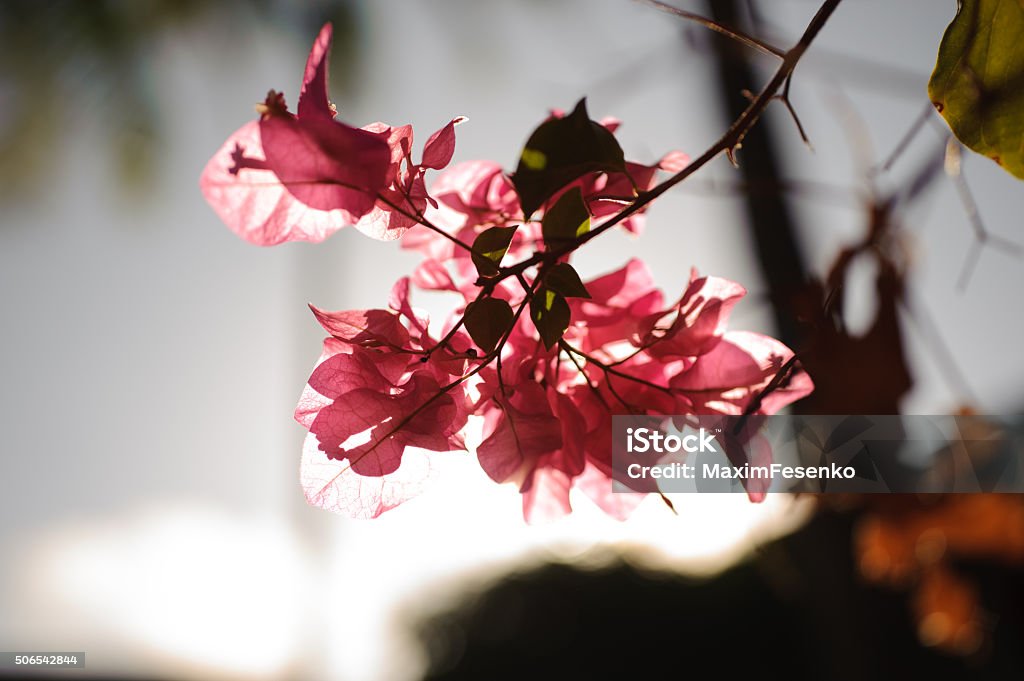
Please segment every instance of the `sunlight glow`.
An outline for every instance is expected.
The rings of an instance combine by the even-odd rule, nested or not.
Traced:
[[[181,660],[211,675],[274,676],[289,662],[302,621],[299,607],[304,601],[299,591],[304,583],[305,560],[286,528],[276,524],[241,521],[213,511],[184,508],[155,511],[123,524],[73,528],[51,538],[36,577],[59,600],[99,630],[150,649],[159,657]],[[90,659],[90,665],[104,670],[118,667],[100,659]]]
[[[371,522],[338,520],[325,609],[337,615],[330,620],[328,639],[344,643],[331,648],[329,665],[341,677],[358,680],[419,678],[423,662],[409,630],[415,619],[440,608],[506,572],[547,561],[562,561],[595,567],[620,557],[644,568],[674,570],[690,574],[711,574],[743,558],[758,544],[790,531],[809,517],[809,506],[782,495],[770,495],[765,503],[752,504],[744,494],[673,494],[677,517],[655,496],[644,502],[626,523],[611,519],[582,495],[573,497],[573,515],[547,525],[529,526],[522,521],[520,496],[514,486],[493,484],[470,457],[450,456],[431,491]]]

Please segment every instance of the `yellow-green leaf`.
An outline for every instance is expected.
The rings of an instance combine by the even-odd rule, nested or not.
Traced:
[[[567,302],[563,296],[552,290],[542,286],[535,293],[531,300],[530,307],[531,318],[546,348],[549,349],[561,339],[570,322],[571,312]]]
[[[940,44],[936,66],[928,86],[929,96],[956,136],[965,146],[990,158],[1016,177],[1024,179],[1024,0],[960,0],[958,12],[948,27]]]
[[[495,277],[499,272],[500,263],[506,252],[517,227],[492,227],[480,233],[476,238],[473,244],[472,260],[479,274],[484,277]]]
[[[573,266],[568,263],[560,263],[553,266],[544,279],[544,285],[549,289],[566,297],[592,298]]]
[[[585,99],[581,99],[571,113],[562,117],[552,117],[535,129],[524,146],[516,171],[511,179],[519,197],[524,216],[528,218],[559,190],[574,180],[590,172],[626,172],[623,152],[612,133],[601,124],[588,118]]]
[[[542,221],[542,235],[545,243],[548,248],[563,246],[578,239],[589,231],[591,222],[589,213],[579,188],[575,187],[564,193],[552,207],[546,211]]]
[[[491,352],[513,323],[514,313],[509,303],[503,300],[489,297],[479,299],[472,302],[466,308],[464,319],[464,324],[474,342],[483,350],[487,352]]]

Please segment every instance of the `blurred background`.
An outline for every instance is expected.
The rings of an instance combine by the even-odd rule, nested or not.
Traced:
[[[528,134],[551,108],[569,108],[585,94],[592,116],[621,118],[620,140],[628,158],[649,163],[675,148],[697,157],[729,125],[744,87],[757,91],[776,67],[774,59],[712,39],[709,32],[651,6],[623,0],[377,2],[0,2],[0,590],[0,650],[86,650],[89,676],[166,679],[355,679],[590,677],[655,669],[665,655],[678,655],[680,671],[740,669],[773,677],[881,678],[904,673],[998,678],[1021,671],[1020,501],[817,500],[776,497],[752,506],[741,494],[675,498],[677,515],[652,498],[626,523],[611,521],[581,498],[572,517],[545,527],[524,526],[516,489],[496,486],[466,457],[447,457],[436,489],[373,522],[354,522],[306,506],[296,478],[303,431],[290,417],[323,335],[305,303],[329,309],[383,307],[391,283],[416,265],[417,256],[345,229],[323,244],[259,249],[232,236],[202,200],[197,177],[210,156],[273,87],[295,104],[308,47],[325,19],[336,22],[330,89],[343,121],[413,123],[419,139],[461,114],[455,160],[496,159],[511,169]],[[965,153],[959,166],[940,119],[929,113],[925,87],[954,2],[846,0],[796,70],[790,95],[812,147],[805,145],[784,106],[774,106],[740,153],[740,170],[720,158],[654,205],[642,238],[609,233],[579,254],[583,278],[620,267],[631,254],[645,258],[670,297],[683,289],[691,267],[742,282],[750,291],[731,324],[816,347],[821,371],[844,367],[848,378],[807,408],[826,413],[1018,413],[1024,401],[1019,248],[1024,187],[989,161]],[[679,6],[741,26],[782,47],[793,44],[818,6],[812,0],[681,2]],[[808,340],[799,311],[823,308],[808,279],[841,276],[842,335]],[[867,243],[838,268],[842,249]],[[880,284],[899,280],[898,296]]]

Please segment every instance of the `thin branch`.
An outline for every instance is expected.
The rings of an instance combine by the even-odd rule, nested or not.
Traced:
[[[925,107],[921,112],[914,120],[910,127],[887,158],[881,165],[877,165],[873,170],[875,174],[889,171],[898,158],[904,153],[918,133],[925,125],[931,116],[933,109],[932,103],[928,100]]]
[[[799,356],[795,353],[776,373],[767,386],[754,397],[744,410],[741,416],[737,421],[733,429],[733,434],[737,434],[741,432],[750,416],[760,409],[764,399],[782,386],[784,382],[790,375],[798,362]]]
[[[759,51],[780,58],[785,58],[785,51],[739,30],[732,28],[713,20],[673,6],[659,0],[637,0],[655,8],[681,18],[692,21]]]
[[[806,146],[813,151],[813,146],[799,117],[791,101],[789,92],[792,79],[792,73],[786,80],[781,93],[774,95],[773,99],[779,101],[785,106],[798,130],[798,133]],[[748,90],[744,89],[741,94],[751,102],[755,99],[756,95]]]
[[[577,361],[573,353],[560,347],[560,351],[564,351],[566,355],[582,376],[590,389],[606,409],[611,413],[611,407],[600,391],[598,387],[585,371],[584,367]],[[628,409],[630,407],[626,405]]]
[[[699,157],[680,171],[649,190],[639,194],[633,202],[591,231],[557,249],[537,253],[517,264],[501,268],[497,276],[488,280],[494,285],[510,276],[517,276],[530,268],[543,262],[551,263],[570,253],[639,212],[663,194],[689,177],[720,155],[726,153],[734,162],[734,151],[742,145],[742,141],[789,79],[806,51],[842,0],[825,0],[812,18],[798,42],[782,55],[782,62],[769,82],[719,139]],[[423,216],[411,214],[385,200],[386,203],[405,215],[436,231],[472,253],[473,248],[428,222]]]
[[[877,91],[883,89],[896,96],[918,96],[921,82],[927,79],[927,74],[918,72],[890,63],[884,63],[851,54],[834,51],[825,46],[817,48],[815,62],[809,66],[804,77],[825,78],[830,83],[839,80],[851,86],[857,86],[857,80],[861,86]],[[754,30],[774,41],[784,41],[786,32],[767,21],[759,3],[748,0],[748,10]]]
[[[945,138],[943,144],[921,162],[919,166],[894,196],[894,200],[904,204],[912,203],[942,175],[945,162]]]
[[[917,328],[923,343],[928,346],[934,356],[937,363],[942,369],[942,373],[952,391],[956,393],[969,402],[976,402],[976,395],[971,388],[968,380],[960,368],[955,355],[943,339],[944,337],[938,325],[921,301],[911,298],[911,292],[908,288],[903,298],[898,299],[904,311]]]
[[[980,259],[983,248],[982,242],[978,240],[973,240],[970,245],[957,279],[956,286],[957,290],[961,292],[965,292],[975,269]]]
[[[608,366],[603,364],[594,358],[572,347],[563,340],[559,340],[560,349],[564,350],[584,376],[590,385],[590,380],[582,368],[573,358],[574,354],[578,355],[602,369],[607,377],[609,373],[616,373],[626,378],[633,378],[628,375],[620,372],[610,371]],[[636,407],[625,400],[618,392],[610,379],[607,379],[605,384],[611,394],[631,413],[641,413]],[[592,388],[611,414],[611,408],[603,398],[598,390],[596,385],[591,384]]]
[[[410,212],[386,198],[383,194],[378,194],[377,199],[393,210],[408,218],[413,220],[469,252],[479,255],[483,255],[476,252],[473,247],[436,225],[428,219],[419,211]],[[411,199],[407,196],[405,196],[406,201],[412,206]]]
[[[773,77],[760,93],[719,139],[716,143],[682,170],[650,190],[639,195],[634,203],[621,211],[599,227],[582,236],[579,240],[553,252],[559,257],[572,251],[638,212],[667,191],[692,175],[719,155],[736,148],[741,144],[748,131],[753,127],[792,73],[808,48],[842,0],[825,0],[808,25],[798,43],[785,53],[783,60]]]
[[[456,324],[454,324],[447,334],[432,347],[424,353],[425,357],[429,357],[432,353],[445,347],[463,325],[465,320],[465,316],[462,316]],[[427,361],[426,358],[420,361]]]
[[[1018,256],[1022,253],[1022,247],[1018,244],[988,231],[983,223],[977,203],[962,171],[962,147],[951,135],[947,141],[944,169],[956,188],[958,196],[975,237],[964,263],[957,284],[959,290],[964,291],[979,261],[984,247],[988,245],[998,246],[1005,252]]]
[[[675,391],[669,387],[660,385],[651,381],[634,376],[618,369],[611,364],[602,361],[572,346],[563,340],[559,340],[559,346],[567,352],[576,354],[599,368],[607,374],[612,375],[650,387],[669,394],[674,394]]]
[[[782,93],[775,97],[785,106],[797,128],[799,135],[806,146],[813,151],[813,146],[797,113],[791,101],[789,92],[792,79],[792,72],[785,82]]]
[[[640,193],[634,202],[588,233],[558,249],[536,254],[514,265],[504,268],[493,281],[498,281],[522,272],[544,260],[553,261],[572,252],[640,211],[663,194],[691,176],[721,154],[726,153],[731,157],[751,128],[756,124],[760,117],[793,72],[804,54],[842,0],[825,0],[808,25],[798,43],[785,53],[783,61],[772,78],[759,94],[713,145],[683,169],[646,192]]]

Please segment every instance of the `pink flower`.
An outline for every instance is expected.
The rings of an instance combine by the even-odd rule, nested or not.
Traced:
[[[531,134],[513,177],[489,160],[450,165],[455,150],[457,116],[428,137],[415,162],[413,128],[376,122],[359,129],[338,121],[328,94],[327,60],[333,32],[327,23],[315,39],[304,69],[296,113],[289,112],[283,95],[271,90],[257,109],[260,117],[235,131],[205,166],[200,182],[204,196],[230,229],[253,244],[268,245],[297,240],[320,241],[347,224],[378,240],[404,239],[402,245],[425,256],[413,273],[395,283],[386,308],[330,312],[310,306],[314,316],[329,335],[295,409],[295,419],[309,431],[303,447],[301,481],[309,503],[354,517],[373,518],[420,493],[431,479],[431,460],[437,452],[465,451],[469,426],[479,426],[476,461],[495,482],[518,485],[525,516],[531,523],[571,512],[571,490],[580,490],[613,517],[625,518],[655,482],[624,495],[613,488],[611,416],[618,413],[659,418],[674,415],[763,416],[811,392],[811,382],[799,368],[782,381],[780,373],[793,367],[793,353],[778,341],[755,333],[728,331],[729,314],[746,292],[738,283],[694,274],[678,301],[669,305],[640,260],[584,284],[569,262],[585,231],[615,225],[635,234],[641,229],[645,204],[624,218],[621,211],[657,185],[659,173],[679,173],[690,159],[674,151],[650,165],[627,161],[614,135],[618,120],[592,121],[582,99],[569,115],[557,110]],[[457,294],[450,314],[432,331],[429,317],[411,304],[412,288]],[[752,437],[725,445],[730,457],[772,455]],[[429,170],[443,171],[427,192]],[[749,486],[752,499],[765,490]]]
[[[465,226],[494,225],[503,225],[513,220],[521,219],[521,211],[518,198],[512,185],[499,164],[491,161],[471,161],[458,164],[440,175],[430,189],[440,205],[431,216],[438,225],[453,231]]]
[[[517,485],[522,495],[524,517],[535,523],[571,512],[571,490],[578,489],[613,517],[625,519],[654,484],[630,494],[613,491],[611,415],[762,415],[774,412],[812,391],[810,380],[800,369],[767,395],[764,391],[794,355],[784,344],[763,335],[728,330],[729,315],[746,291],[733,281],[694,274],[678,301],[668,305],[643,262],[634,258],[620,269],[585,283],[587,297],[569,297],[570,322],[560,344],[545,346],[529,314],[520,314],[511,328],[501,329],[501,341],[493,354],[475,344],[462,325],[467,306],[482,294],[480,274],[469,252],[434,231],[419,229],[405,234],[402,245],[425,255],[413,274],[394,285],[388,310],[312,311],[331,337],[300,401],[295,417],[310,430],[303,456],[302,481],[312,504],[358,517],[373,517],[421,492],[430,476],[430,452],[462,450],[470,415],[482,428],[475,453],[480,466],[496,482]],[[467,244],[492,227],[517,227],[501,262],[506,268],[544,250],[541,221],[560,196],[576,187],[594,224],[617,213],[623,201],[654,186],[657,171],[678,172],[689,160],[674,152],[652,166],[626,163],[627,173],[590,173],[562,188],[525,223],[514,186],[498,164],[483,161],[458,164],[440,175],[428,196],[423,183],[425,168],[443,169],[452,157],[455,119],[429,139],[418,164],[411,159],[412,129],[376,123],[366,128],[387,140],[388,160],[376,205],[356,225],[378,238],[395,238],[422,217]],[[410,305],[411,287],[460,294],[442,328],[443,346],[429,332],[429,319]],[[536,265],[522,269],[522,282],[510,276],[488,286],[486,295],[516,310],[530,305],[523,283],[533,288],[541,271]],[[751,450],[760,460],[771,453],[753,440],[727,448],[732,457]],[[752,485],[747,489],[752,499],[762,498],[764,490]],[[635,231],[641,215],[635,215],[622,226]],[[603,123],[611,131],[618,122]]]
[[[725,331],[729,315],[734,305],[747,293],[744,288],[734,282],[715,277],[699,277],[694,270],[691,274],[690,284],[680,300],[672,309],[650,315],[644,319],[640,326],[640,345],[649,348],[648,352],[654,357],[691,357],[707,353],[718,343]]]
[[[425,174],[428,169],[444,169],[452,159],[455,146],[455,126],[464,121],[465,117],[456,117],[430,137],[424,145],[420,164],[414,164],[411,157],[413,138],[412,126],[407,125],[397,128],[378,122],[363,128],[387,136],[391,157],[387,175],[387,185],[380,194],[372,210],[362,217],[354,226],[366,235],[379,240],[394,240],[419,223],[428,206],[437,207],[437,202],[426,193]]]
[[[390,310],[327,312],[312,307],[319,322],[331,335],[324,343],[324,350],[296,407],[295,419],[309,429],[301,469],[302,484],[310,504],[355,517],[374,517],[419,493],[430,476],[430,461],[424,453],[465,449],[461,435],[468,414],[465,390],[460,386],[443,389],[464,371],[466,359],[451,352],[425,355],[422,348],[437,345],[426,332],[427,318],[409,306],[407,281],[397,284]],[[455,341],[469,347],[464,335]]]
[[[573,311],[573,318],[586,329],[580,344],[585,351],[600,351],[602,347],[613,343],[630,341],[639,334],[641,322],[663,306],[663,293],[654,286],[653,278],[646,265],[641,260],[634,258],[619,270],[597,278],[586,284],[591,299],[576,299],[569,301]]]
[[[781,387],[764,396],[764,390],[793,354],[778,341],[755,333],[726,331],[729,312],[745,291],[734,282],[694,274],[679,302],[667,309],[645,266],[638,260],[586,284],[593,298],[573,301],[573,323],[564,338],[585,357],[571,357],[556,346],[546,351],[529,321],[522,316],[506,337],[499,366],[490,363],[463,384],[457,381],[482,358],[482,351],[471,352],[472,340],[459,330],[442,350],[428,332],[428,319],[408,303],[412,281],[434,290],[460,290],[443,262],[427,259],[410,279],[400,280],[393,290],[389,309],[329,313],[313,308],[314,314],[331,336],[301,399],[295,417],[311,431],[303,457],[303,481],[310,503],[358,517],[372,517],[423,491],[430,476],[430,451],[464,450],[463,436],[470,414],[482,417],[481,443],[475,450],[480,465],[495,482],[517,484],[522,494],[524,516],[531,522],[545,521],[571,512],[570,491],[577,488],[615,518],[625,518],[652,487],[631,494],[613,491],[611,415],[616,414],[770,414],[812,391],[809,377],[797,370]],[[729,453],[753,451],[760,461],[771,453],[753,440],[748,447],[729,447]],[[747,490],[753,500],[761,499],[765,490],[752,484]],[[450,330],[464,311],[460,305],[445,326]],[[507,298],[514,308],[523,301],[522,291]]]
[[[274,245],[288,241],[321,241],[342,227],[353,224],[364,233],[379,240],[395,239],[412,226],[429,201],[422,176],[427,168],[442,169],[450,160],[455,146],[454,125],[463,119],[457,118],[433,135],[426,143],[420,165],[413,165],[409,156],[412,139],[411,125],[395,128],[377,123],[360,130],[335,120],[336,110],[328,98],[327,58],[332,40],[332,26],[326,23],[315,41],[306,64],[296,116],[289,112],[282,94],[271,91],[258,109],[261,119],[246,124],[232,134],[203,170],[199,184],[206,199],[231,230],[256,245]]]

